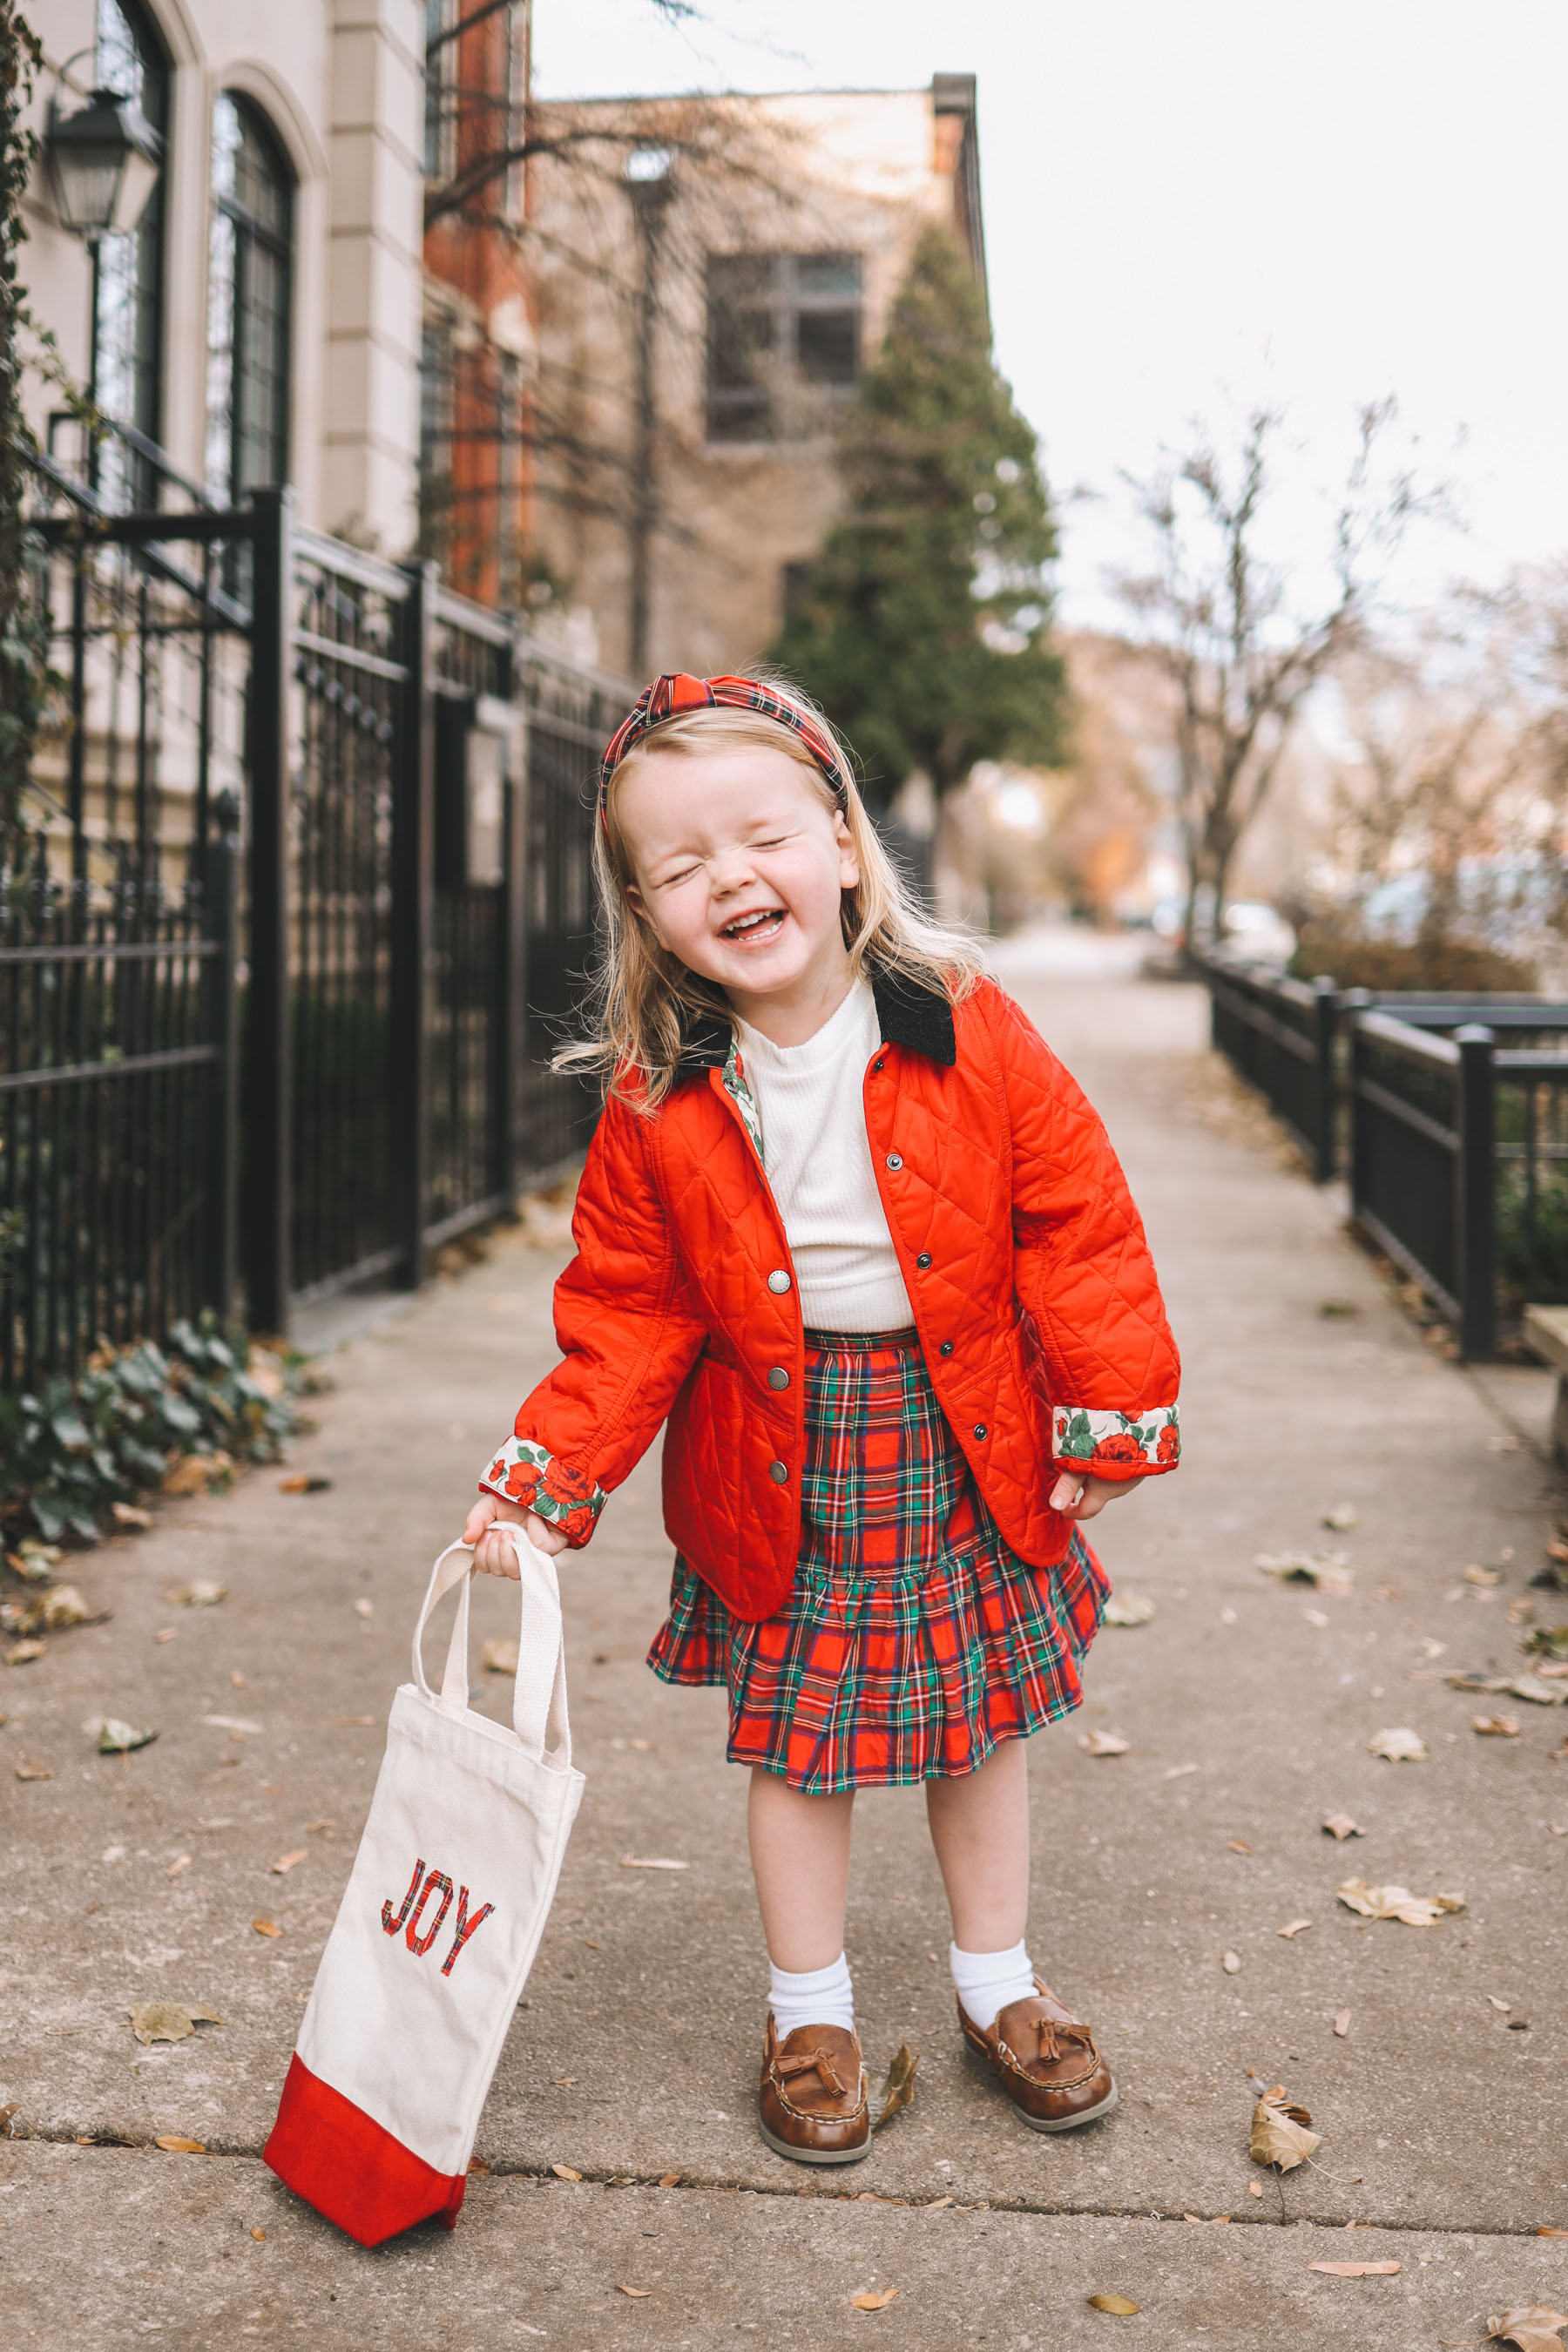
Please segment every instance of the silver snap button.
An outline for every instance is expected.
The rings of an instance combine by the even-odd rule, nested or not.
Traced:
[[[897,1153],[891,1153],[887,1156],[885,1164],[888,1169],[894,1171],[900,1170],[903,1164],[902,1157]]]
[[[769,1369],[767,1375],[768,1385],[774,1391],[783,1391],[790,1385],[790,1375],[787,1369],[776,1366]]]
[[[792,1288],[792,1279],[788,1271],[782,1269],[771,1271],[767,1277],[767,1286],[772,1293],[782,1295],[786,1293]]]
[[[976,1423],[973,1428],[973,1436],[978,1441],[984,1441],[987,1435],[987,1426],[984,1423]]]
[[[781,1485],[787,1481],[788,1472],[786,1465],[783,1461],[775,1460],[770,1465],[770,1475],[774,1482]]]

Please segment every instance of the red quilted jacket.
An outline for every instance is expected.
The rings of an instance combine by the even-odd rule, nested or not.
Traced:
[[[1047,1502],[1060,1464],[1120,1479],[1176,1465],[1178,1361],[1140,1218],[1098,1115],[1011,998],[987,980],[955,1005],[936,991],[873,974],[884,1043],[866,1069],[863,1096],[875,1173],[935,1392],[1008,1546],[1036,1566],[1061,1559],[1071,1529]],[[771,1616],[791,1591],[800,1545],[805,1340],[789,1248],[758,1150],[755,1112],[727,1023],[716,1018],[693,1024],[677,1086],[654,1116],[610,1103],[588,1153],[573,1218],[577,1254],[555,1286],[555,1328],[563,1360],[526,1400],[481,1486],[530,1507],[584,1545],[605,1500],[669,1420],[662,1469],[665,1526],[675,1544],[739,1618]]]

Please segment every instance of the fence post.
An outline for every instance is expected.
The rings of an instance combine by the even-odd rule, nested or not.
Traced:
[[[226,1325],[235,1310],[239,1160],[238,1113],[239,1095],[238,991],[240,804],[236,794],[220,793],[212,809],[213,826],[200,853],[205,933],[219,950],[206,963],[206,1039],[216,1049],[206,1147],[207,1256],[204,1286],[205,1300]]]
[[[1314,1176],[1319,1185],[1330,1182],[1334,1176],[1337,1153],[1337,1118],[1338,1093],[1336,1055],[1338,994],[1333,979],[1319,975],[1313,982],[1318,1086],[1314,1143]]]
[[[293,666],[292,492],[284,487],[252,492],[254,588],[249,689],[247,711],[250,799],[248,961],[242,1073],[242,1167],[241,1247],[249,1324],[258,1332],[286,1332],[290,1292],[291,1129],[289,1024],[289,704]]]
[[[506,792],[502,898],[502,992],[498,1030],[498,1081],[501,1108],[499,1183],[510,1207],[515,1206],[520,1188],[520,1119],[527,1042],[527,944],[526,859],[528,824],[528,773],[530,733],[520,674],[519,649],[515,640],[508,657],[508,696],[518,717],[510,745],[511,768]]]
[[[1495,1345],[1495,1147],[1494,1031],[1483,1025],[1468,1024],[1453,1033],[1461,1057],[1458,1076],[1456,1229],[1458,1241],[1461,1356],[1466,1361],[1491,1357]]]
[[[1359,1087],[1362,1049],[1357,1015],[1372,1009],[1373,1001],[1371,992],[1362,988],[1344,991],[1339,999],[1339,1010],[1347,1025],[1348,1058],[1349,1168],[1350,1217],[1353,1224],[1365,1191],[1363,1122]]]
[[[396,1280],[403,1287],[418,1288],[426,1275],[425,1216],[428,1188],[429,1109],[427,1008],[428,970],[434,941],[435,792],[435,636],[437,572],[433,562],[407,567],[408,592],[403,606],[401,657],[405,670],[393,783],[390,1045],[390,1130],[393,1240],[401,1252]]]

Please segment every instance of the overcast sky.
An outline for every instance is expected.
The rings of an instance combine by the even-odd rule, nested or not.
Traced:
[[[706,0],[704,20],[674,30],[647,0],[536,0],[535,83],[541,96],[923,85],[937,69],[977,74],[985,226],[998,361],[1037,433],[1064,514],[1063,614],[1072,620],[1107,619],[1106,572],[1137,550],[1121,470],[1144,471],[1196,413],[1219,420],[1261,396],[1287,409],[1300,483],[1329,486],[1342,473],[1356,405],[1393,392],[1428,473],[1454,483],[1468,523],[1463,538],[1427,532],[1408,562],[1410,590],[1436,590],[1445,578],[1568,551],[1568,314],[1564,281],[1568,5],[1558,0]],[[1305,545],[1325,519],[1301,488],[1289,509]]]

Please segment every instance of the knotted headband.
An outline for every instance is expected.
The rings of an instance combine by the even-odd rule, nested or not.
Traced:
[[[729,708],[755,710],[793,731],[801,740],[829,782],[841,810],[847,809],[849,781],[828,737],[812,716],[762,681],[729,675],[702,679],[687,674],[663,674],[647,686],[608,744],[598,770],[598,811],[601,824],[607,826],[606,793],[615,771],[647,734],[660,724],[703,708]]]

